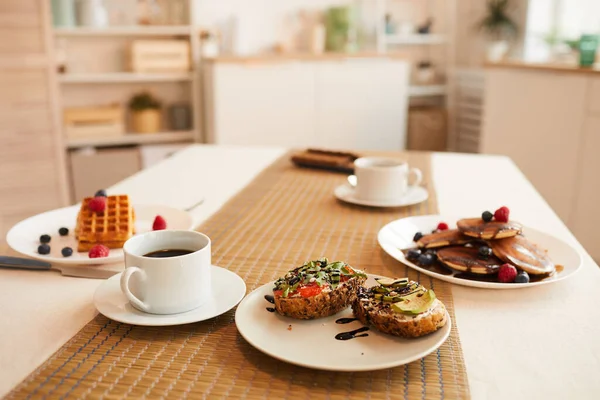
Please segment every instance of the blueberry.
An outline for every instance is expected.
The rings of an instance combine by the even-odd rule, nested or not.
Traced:
[[[424,266],[428,266],[433,264],[435,260],[434,261],[434,257],[430,254],[426,253],[420,255],[418,260],[419,264],[420,264]]]
[[[99,190],[95,193],[94,197],[107,197],[107,193],[106,190],[102,189],[103,190]]]
[[[38,253],[42,255],[46,255],[49,254],[51,249],[49,245],[45,243],[38,246]]]
[[[493,218],[493,214],[489,211],[484,211],[482,214],[482,219],[486,222],[490,222]]]
[[[515,279],[515,283],[528,283],[530,282],[530,278],[527,272],[523,271],[519,273],[518,273]]]
[[[479,246],[478,252],[479,256],[483,258],[487,258],[491,256],[492,254],[492,250],[490,247],[486,246],[481,246],[480,248]]]
[[[47,234],[44,234],[40,236],[39,241],[42,243],[49,243],[51,240],[51,236]]]
[[[432,249],[428,249],[430,250],[427,250],[425,254],[426,254],[432,257],[434,261],[437,260],[437,252],[434,250]]]
[[[406,256],[408,260],[414,261],[418,259],[421,254],[421,251],[418,249],[409,249]]]
[[[58,231],[61,237],[62,236],[67,236],[69,233],[69,229],[65,227],[61,227]]]
[[[73,252],[72,248],[68,247],[64,247],[61,251],[63,257],[70,257],[73,253]]]
[[[414,235],[413,240],[415,242],[416,242],[422,238],[423,236],[424,235],[420,232],[418,232]]]

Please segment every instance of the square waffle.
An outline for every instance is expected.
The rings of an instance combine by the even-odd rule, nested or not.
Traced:
[[[134,234],[135,215],[128,196],[126,195],[107,196],[106,207],[103,213],[94,212],[89,209],[89,203],[92,197],[85,198],[82,202],[81,208],[78,217],[75,231],[78,242],[78,251],[87,251],[97,244],[102,244],[110,248],[122,248],[124,243]]]

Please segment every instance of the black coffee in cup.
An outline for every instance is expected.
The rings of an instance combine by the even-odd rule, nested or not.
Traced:
[[[163,258],[176,257],[192,253],[194,252],[190,250],[180,249],[166,249],[162,250],[159,250],[148,253],[144,255],[144,257],[157,258]]]

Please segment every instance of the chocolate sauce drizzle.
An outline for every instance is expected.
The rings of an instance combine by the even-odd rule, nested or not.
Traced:
[[[345,324],[350,323],[357,320],[357,318],[340,318],[335,321],[336,324]]]
[[[355,330],[347,332],[340,333],[335,336],[335,339],[340,340],[349,340],[354,338],[370,336],[366,333],[358,335],[360,334],[357,333],[365,332],[369,330],[369,328],[367,327],[362,327]]]

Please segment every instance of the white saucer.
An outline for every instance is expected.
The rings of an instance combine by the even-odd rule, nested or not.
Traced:
[[[345,324],[336,323],[337,319],[354,317],[350,307],[332,316],[313,320],[300,320],[281,316],[276,312],[268,312],[267,308],[272,306],[264,297],[273,293],[273,281],[260,287],[244,298],[236,310],[235,319],[237,329],[245,340],[262,352],[277,359],[300,366],[322,370],[337,371],[368,371],[389,368],[409,363],[422,358],[439,348],[447,339],[451,330],[451,321],[448,314],[446,325],[434,333],[415,339],[406,339],[381,333],[372,327],[366,332],[369,336],[357,337],[351,340],[336,340],[335,336],[340,333],[352,331],[364,327],[358,320]],[[375,275],[369,274],[366,286],[376,285]]]
[[[203,321],[225,313],[237,305],[246,294],[246,286],[243,280],[235,273],[223,268],[213,265],[211,272],[213,294],[209,302],[193,310],[184,313],[167,315],[161,315],[145,313],[132,307],[121,291],[120,286],[121,273],[108,279],[98,287],[94,295],[94,305],[101,314],[115,321],[140,326],[165,326],[178,325]]]
[[[337,187],[334,192],[335,196],[340,200],[348,203],[365,206],[376,207],[399,207],[408,206],[420,203],[428,199],[428,191],[424,188],[420,186],[410,186],[406,194],[402,197],[398,199],[382,201],[372,201],[359,199],[355,195],[355,188],[346,183]]]
[[[77,246],[77,241],[74,235],[74,230],[80,206],[76,205],[46,212],[26,219],[18,223],[11,228],[6,237],[7,242],[12,249],[26,256],[55,264],[82,265],[92,265],[122,262],[124,257],[123,249],[111,249],[108,257],[100,258],[89,258],[87,252],[76,252]],[[168,229],[188,230],[193,228],[193,221],[189,213],[175,208],[159,205],[134,204],[133,206],[136,216],[135,228],[137,233],[141,233],[151,231],[154,218],[158,215],[163,216],[167,222]],[[52,252],[48,255],[40,255],[37,251],[39,244],[39,237],[43,234],[49,234],[52,238],[50,244]],[[65,247],[71,247],[75,252],[69,257],[63,257],[60,250]],[[57,230],[62,227],[68,227],[69,235],[64,237],[59,235]]]

